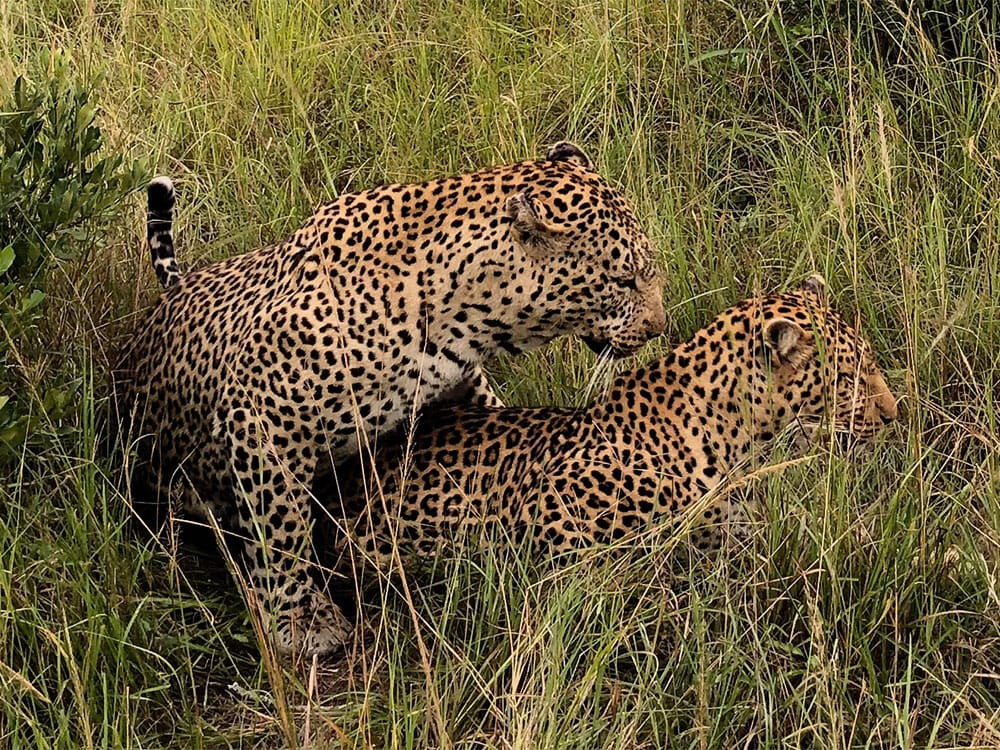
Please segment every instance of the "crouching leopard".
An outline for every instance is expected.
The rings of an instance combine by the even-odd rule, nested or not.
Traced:
[[[741,509],[716,487],[739,478],[787,427],[812,435],[823,422],[852,439],[867,439],[897,417],[897,405],[864,339],[827,305],[823,280],[815,276],[794,292],[749,299],[723,312],[687,342],[655,362],[618,377],[604,399],[586,408],[449,408],[427,415],[417,424],[410,444],[387,448],[335,487],[325,483],[316,493],[338,516],[352,519],[329,542],[339,558],[360,553],[362,563],[389,566],[396,548],[405,555],[429,555],[462,530],[483,533],[493,525],[538,551],[556,554],[627,538],[663,519],[688,529],[690,544],[704,550],[719,548],[729,522],[742,520]]]
[[[175,262],[171,230],[174,195],[169,179],[154,180],[149,189],[148,242],[159,280],[166,288],[132,338],[113,377],[121,431],[135,455],[131,492],[158,509],[171,502],[176,513],[216,520],[223,530],[241,539],[243,572],[249,583],[251,604],[269,614],[268,631],[281,652],[322,653],[339,647],[351,631],[349,621],[320,584],[312,541],[311,482],[377,434],[391,429],[424,405],[470,392],[488,404],[492,398],[478,368],[491,357],[534,349],[563,334],[578,334],[593,348],[620,357],[634,352],[666,325],[661,288],[652,246],[624,197],[595,171],[590,159],[575,145],[561,141],[542,158],[418,184],[398,184],[341,196],[319,209],[286,241],[181,275]]]

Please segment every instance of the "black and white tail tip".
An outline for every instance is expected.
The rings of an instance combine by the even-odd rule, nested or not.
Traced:
[[[154,269],[161,286],[165,289],[170,287],[181,276],[177,265],[172,234],[173,211],[175,200],[173,184],[169,177],[161,176],[153,179],[149,184],[147,190],[147,239]]]

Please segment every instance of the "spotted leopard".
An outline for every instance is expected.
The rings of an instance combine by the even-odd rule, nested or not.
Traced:
[[[268,628],[279,651],[322,653],[339,647],[350,632],[350,623],[318,582],[313,546],[310,482],[379,433],[388,431],[425,405],[471,393],[490,398],[479,367],[497,354],[529,351],[565,334],[578,334],[592,347],[619,356],[631,354],[664,328],[665,314],[653,249],[625,198],[596,172],[578,147],[562,141],[542,158],[418,184],[398,184],[341,196],[316,211],[287,241],[181,274],[176,267],[171,232],[173,192],[168,180],[155,181],[150,190],[148,241],[159,280],[167,287],[133,335],[114,378],[121,429],[135,458],[131,479],[133,496],[151,497],[154,509],[172,502],[174,513],[212,519],[243,542],[243,566],[252,601],[268,614]]]
[[[725,490],[763,458],[780,434],[790,429],[805,438],[825,421],[853,440],[866,440],[897,417],[897,404],[873,358],[868,343],[827,304],[824,281],[815,276],[795,291],[749,299],[723,312],[687,342],[656,361],[620,376],[602,399],[585,408],[450,408],[426,415],[417,425],[410,443],[390,444],[337,485],[326,483],[316,490],[335,518],[349,518],[347,526],[335,526],[330,544],[340,558],[361,554],[351,562],[390,566],[395,549],[407,556],[430,555],[461,532],[485,533],[496,528],[544,553],[555,554],[626,540],[663,519],[684,530],[692,546],[708,551],[721,545],[728,523],[741,523],[742,510]]]

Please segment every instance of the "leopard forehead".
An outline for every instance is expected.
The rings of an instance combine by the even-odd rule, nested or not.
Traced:
[[[837,357],[866,358],[870,353],[870,346],[861,333],[848,323],[836,309],[807,292],[796,291],[788,293],[766,297],[761,302],[758,320],[758,325],[780,318],[787,318],[799,324],[813,336],[813,342],[825,359],[830,359],[830,354]]]
[[[746,332],[760,329],[765,322],[778,318],[787,318],[809,326],[825,326],[831,323],[834,329],[840,329],[844,324],[840,315],[831,307],[802,292],[796,291],[784,293],[748,298],[721,312],[695,335],[696,339],[716,340],[726,338],[735,330]]]

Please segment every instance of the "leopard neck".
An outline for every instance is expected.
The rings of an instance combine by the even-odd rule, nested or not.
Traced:
[[[681,476],[696,476],[703,489],[709,489],[725,479],[736,479],[763,456],[778,427],[766,407],[768,385],[765,373],[754,362],[746,347],[715,340],[710,347],[694,339],[650,364],[619,377],[611,386],[605,399],[591,407],[594,420],[606,434],[614,435],[617,443],[643,460],[653,462],[661,470]],[[707,372],[724,370],[726,376],[715,381]]]

